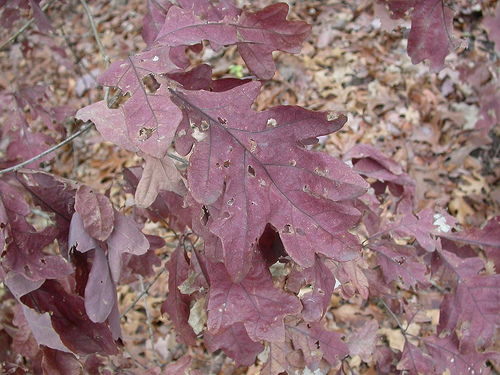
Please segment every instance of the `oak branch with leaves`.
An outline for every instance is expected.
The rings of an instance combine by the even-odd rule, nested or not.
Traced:
[[[161,264],[168,274],[168,294],[162,299],[161,312],[171,320],[182,348],[203,345],[210,354],[222,350],[238,367],[258,365],[262,374],[348,372],[354,357],[382,373],[429,374],[489,374],[500,358],[494,346],[500,323],[500,280],[492,265],[499,266],[500,216],[492,216],[484,227],[461,230],[454,217],[444,210],[427,208],[416,212],[416,181],[404,168],[371,144],[356,144],[340,158],[319,150],[317,138],[341,131],[348,117],[333,110],[317,111],[286,104],[259,111],[255,110],[258,96],[277,72],[273,52],[299,54],[313,27],[304,21],[288,19],[289,5],[276,3],[255,11],[239,8],[230,1],[148,1],[141,31],[146,48],[112,63],[95,80],[112,95],[81,108],[73,116],[86,124],[71,140],[94,125],[103,139],[137,156],[142,165],[122,169],[121,191],[130,195],[125,207],[118,209],[110,191],[99,191],[84,184],[35,168],[69,140],[47,151],[54,141],[49,135],[29,129],[28,120],[39,117],[55,133],[70,110],[65,107],[43,107],[50,95],[42,88],[4,91],[1,104],[15,126],[4,126],[1,138],[9,140],[0,185],[0,232],[3,243],[0,272],[1,281],[18,305],[13,322],[19,329],[12,337],[0,336],[44,374],[94,372],[98,356],[119,355],[123,350],[122,318],[126,315],[117,291],[131,280],[139,280],[143,291],[134,304],[148,293],[142,279],[154,276]],[[445,68],[445,59],[459,44],[453,33],[454,10],[442,0],[405,1],[381,0],[374,4],[375,13],[385,12],[386,21],[407,17],[411,22],[407,51],[414,64],[429,59],[431,72]],[[249,72],[245,77],[216,78],[210,64],[191,62],[203,59],[202,50],[220,52],[235,45]],[[150,373],[201,372],[188,354],[174,362],[144,366]],[[164,264],[156,252],[165,245],[165,237],[145,231],[144,224],[159,223],[176,235],[175,247]],[[332,312],[332,306],[348,306],[370,305],[364,318],[347,325]],[[55,32],[38,1],[23,1],[20,9],[30,9],[41,33]],[[24,13],[3,3],[0,24],[7,28]],[[30,203],[52,219],[41,229],[32,224]],[[435,311],[438,320],[423,334],[416,333],[412,324],[432,321],[425,311]],[[477,130],[487,134],[493,126],[492,108],[486,109]],[[4,370],[26,368],[6,356]],[[400,338],[400,347],[379,339],[390,334]],[[84,0],[95,37],[99,40],[98,29]],[[21,344],[33,339],[30,353]],[[7,109],[13,103],[30,111]],[[25,141],[38,147],[22,148]],[[103,45],[98,42],[102,55],[107,58]]]

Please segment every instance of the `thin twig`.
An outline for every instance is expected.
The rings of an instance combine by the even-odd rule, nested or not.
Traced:
[[[189,164],[186,160],[170,153],[168,153],[165,155],[183,164],[184,166],[188,166]]]
[[[88,120],[82,127],[82,128],[75,133],[70,136],[60,143],[28,160],[25,161],[12,167],[7,168],[3,170],[0,170],[0,175],[8,172],[15,171],[43,157],[60,148],[70,142],[77,137],[91,128],[94,124]]]
[[[5,42],[0,46],[0,51],[1,51],[6,48],[9,44],[16,40],[24,31],[30,27],[35,20],[36,19],[32,18],[27,22],[14,34]],[[41,8],[42,12],[45,12],[52,3],[53,2],[49,2],[43,7]]]
[[[382,303],[385,308],[389,313],[393,319],[394,319],[398,326],[401,331],[405,337],[406,339],[406,330],[404,329],[399,321],[395,315],[382,298],[377,299]]]
[[[145,312],[146,312],[146,318],[148,326],[149,334],[150,334],[151,348],[154,362],[157,366],[158,364],[154,347],[154,334],[152,326],[151,319],[148,306],[147,305],[147,292],[145,292],[145,289],[142,275],[139,275],[139,279],[143,296]]]
[[[165,268],[163,268],[147,286],[136,298],[128,308],[120,315],[120,319],[122,319],[135,305],[142,297],[143,295],[147,293],[152,285],[156,282],[159,277],[165,270]]]
[[[90,23],[92,31],[100,52],[102,58],[106,65],[106,69],[108,68],[110,63],[110,59],[107,55],[99,36],[93,17],[87,4],[85,0],[80,0],[80,2],[84,8]],[[104,100],[108,103],[109,91],[109,87],[105,87],[104,92],[105,92],[104,96]]]

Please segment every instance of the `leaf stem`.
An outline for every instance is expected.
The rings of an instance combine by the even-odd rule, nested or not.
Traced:
[[[0,46],[0,51],[4,50],[8,45],[14,41],[26,30],[31,26],[35,19],[34,20],[34,17],[27,22],[15,33]],[[53,0],[45,5],[41,8],[42,12],[46,11],[51,4],[52,6]]]
[[[16,165],[5,169],[0,171],[0,175],[8,172],[15,171],[43,157],[60,148],[70,142],[77,137],[90,129],[94,124],[88,120],[87,122],[83,124],[82,128],[55,146],[35,156],[34,157]]]

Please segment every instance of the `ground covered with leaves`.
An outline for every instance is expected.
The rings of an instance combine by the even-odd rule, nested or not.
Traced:
[[[493,16],[495,1],[472,2],[463,0],[452,2],[456,13],[454,25],[457,49],[447,57],[447,67],[435,74],[430,72],[428,64],[413,65],[406,52],[408,28],[384,18],[371,1],[290,1],[290,18],[305,20],[314,27],[299,56],[274,52],[277,72],[262,88],[255,109],[262,110],[281,104],[299,105],[312,110],[334,110],[346,114],[349,120],[339,132],[322,138],[314,148],[344,159],[356,144],[372,145],[395,162],[415,181],[416,211],[427,209],[448,211],[463,228],[481,228],[493,217],[500,215],[500,128],[498,124],[480,132],[475,126],[483,108],[494,118],[500,113],[498,94],[498,53],[485,33],[483,18]],[[104,90],[95,84],[95,78],[107,68],[92,32],[87,15],[81,3],[69,2],[50,4],[47,13],[53,29],[45,33],[31,32],[28,39],[20,35],[15,43],[0,52],[0,89],[21,90],[39,84],[40,91],[30,93],[34,103],[49,102],[55,115],[71,113],[103,98]],[[130,283],[119,285],[118,294],[123,335],[124,354],[108,357],[92,356],[87,359],[87,368],[97,368],[100,364],[113,373],[137,373],[178,360],[187,354],[193,360],[189,367],[205,374],[259,374],[264,359],[251,366],[238,368],[221,350],[211,354],[201,341],[189,347],[178,343],[169,316],[161,313],[161,306],[169,291],[165,263],[179,242],[179,234],[160,221],[146,224],[144,232],[163,236],[167,245],[155,251],[162,261],[149,278],[130,277]],[[56,151],[56,159],[42,163],[42,170],[85,184],[102,193],[106,192],[116,207],[129,212],[132,194],[123,193],[126,180],[122,172],[124,167],[133,167],[143,162],[136,155],[103,140],[98,131],[93,128]],[[403,350],[405,340],[398,324],[407,324],[406,333],[417,335],[434,330],[438,322],[439,308],[415,312],[413,322],[396,322],[386,306],[377,301],[360,297],[365,294],[362,279],[357,285],[358,291],[349,296],[341,287],[334,292],[326,316],[330,329],[342,331],[349,338],[374,317],[379,323],[378,332],[391,348]],[[112,63],[146,47],[141,34],[146,1],[133,0],[89,3],[105,52]],[[214,78],[251,76],[235,47],[215,52],[206,46],[202,56],[193,52],[190,56],[193,66],[202,61],[212,64]],[[12,318],[19,316],[8,292],[1,287],[2,309],[0,316],[2,332],[15,332],[22,326]],[[344,365],[353,373],[372,374],[377,372],[362,349]],[[49,128],[43,120],[44,112],[37,119],[31,111],[30,126],[49,136],[60,134],[59,130]],[[418,296],[430,306],[442,299],[437,286],[434,291]],[[46,227],[48,219],[34,209],[31,223],[38,228]],[[18,162],[7,158],[6,142],[1,141],[2,169]],[[385,201],[382,214],[389,222],[395,214],[393,202]],[[245,5],[250,9],[262,9],[270,1],[256,0]],[[2,123],[13,120],[4,96]],[[65,123],[67,134],[75,132],[81,124],[70,120]],[[366,249],[364,269],[376,267]],[[362,239],[366,234],[366,229],[361,225],[352,230]],[[495,274],[495,264],[490,260],[486,265],[486,273]],[[34,344],[32,335],[23,344],[27,352]],[[401,299],[416,298],[410,291],[401,291]],[[15,31],[26,22],[27,17],[14,22]],[[13,32],[3,30],[0,40],[5,41]],[[0,360],[8,360],[6,349],[0,349]],[[497,71],[490,76],[482,69],[486,66]],[[26,151],[25,158],[36,155],[37,149]],[[480,91],[489,84],[493,85],[493,91]],[[357,154],[353,157],[361,159],[367,155]],[[42,85],[50,85],[50,94]],[[492,349],[500,350],[498,341]]]

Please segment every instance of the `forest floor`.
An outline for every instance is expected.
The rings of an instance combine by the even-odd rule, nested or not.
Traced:
[[[447,58],[448,67],[434,75],[425,63],[413,65],[406,53],[407,32],[403,26],[391,31],[383,30],[370,1],[311,0],[287,2],[291,5],[290,18],[304,20],[315,25],[300,55],[275,53],[277,72],[273,79],[264,84],[255,109],[260,110],[281,104],[302,106],[314,110],[336,110],[347,114],[349,119],[342,130],[321,140],[317,148],[340,158],[357,143],[370,144],[400,164],[416,182],[417,212],[425,208],[445,208],[464,226],[482,227],[489,218],[500,214],[500,129],[498,125],[487,136],[474,131],[479,109],[478,99],[471,88],[460,80],[456,67],[467,53],[469,69],[482,62],[491,52],[473,14],[455,24],[456,38],[468,40]],[[48,14],[56,31],[52,36],[38,35],[34,46],[29,42],[12,44],[9,55],[2,53],[0,61],[0,86],[28,83],[49,84],[53,93],[51,100],[58,105],[66,105],[76,110],[103,98],[103,89],[92,84],[92,78],[106,69],[82,6],[71,0],[66,4],[58,3],[49,8]],[[168,316],[161,316],[160,307],[168,292],[167,272],[163,272],[146,293],[123,318],[122,325],[126,355],[98,359],[112,368],[127,369],[138,373],[157,364],[169,363],[188,353],[195,361],[192,367],[208,374],[259,374],[260,365],[239,369],[222,352],[208,353],[202,344],[188,348],[177,343]],[[119,190],[122,168],[141,164],[140,158],[102,139],[97,130],[93,129],[57,151],[55,160],[45,164],[46,171],[86,184],[101,192],[109,190],[116,207],[126,207],[128,197]],[[113,62],[145,48],[140,32],[146,1],[128,1],[96,2],[90,6],[105,51]],[[193,67],[202,60],[211,64],[216,78],[237,74],[249,76],[244,63],[234,47],[216,52],[206,48],[202,56],[192,55]],[[119,286],[119,299],[122,313],[152,279]],[[175,234],[157,224],[147,224],[144,230],[165,236],[168,245],[156,252],[164,263],[176,245]],[[355,302],[347,305],[334,293],[330,314],[341,320],[354,313]],[[352,360],[351,368],[359,373],[374,374],[375,368],[362,367],[359,359]],[[250,2],[249,9],[257,9],[270,2],[259,0]],[[398,346],[397,332],[387,330],[388,340]],[[68,132],[74,132],[80,124],[67,122]],[[3,31],[0,40],[4,40],[10,35]]]

